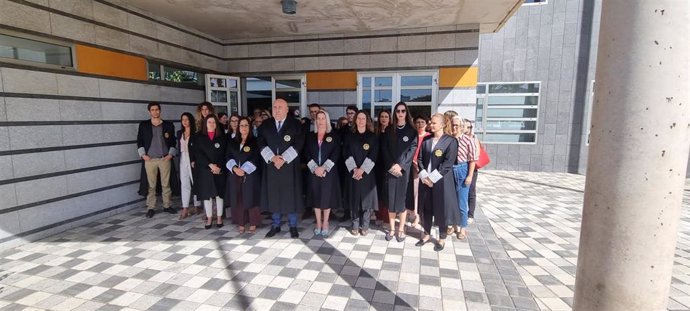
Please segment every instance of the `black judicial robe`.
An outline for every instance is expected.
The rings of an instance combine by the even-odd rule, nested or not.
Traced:
[[[276,120],[272,118],[265,120],[258,129],[258,146],[260,154],[266,148],[276,155],[281,155],[291,147],[297,153],[297,157],[290,163],[285,163],[280,170],[276,169],[272,162],[266,163],[263,157],[264,167],[262,172],[261,193],[261,206],[263,210],[275,213],[289,213],[302,211],[304,207],[302,196],[302,183],[300,153],[304,143],[305,136],[302,130],[302,124],[294,118],[288,116],[284,122],[279,132],[276,127]]]
[[[199,200],[208,200],[218,196],[224,198],[226,187],[226,174],[227,170],[225,167],[228,141],[226,135],[215,135],[213,141],[209,138],[208,134],[199,132],[192,141],[195,161],[196,172],[197,196]],[[217,164],[221,169],[221,174],[213,174],[208,166],[210,164]]]
[[[458,144],[456,139],[444,133],[432,150],[433,135],[426,137],[422,143],[417,162],[420,173],[424,170],[429,174],[436,171],[443,177],[430,188],[420,181],[419,185],[418,200],[418,211],[420,215],[430,206],[433,211],[435,226],[444,227],[449,224],[456,224],[459,217],[458,200],[453,172],[452,168],[457,158],[457,154]],[[431,168],[429,171],[429,164],[431,161]]]
[[[346,168],[347,172],[348,193],[346,196],[346,200],[349,205],[353,218],[359,218],[359,211],[367,209],[372,210],[378,210],[378,198],[376,186],[375,168],[368,173],[365,172],[361,180],[356,180],[352,178],[353,171]],[[376,135],[371,132],[367,131],[364,133],[357,132],[348,134],[343,145],[343,156],[345,161],[351,158],[354,160],[356,167],[360,168],[367,159],[375,163],[379,150],[379,141]]]
[[[340,182],[337,164],[340,158],[341,146],[341,142],[339,136],[336,132],[325,133],[324,140],[319,148],[317,133],[311,132],[307,135],[303,153],[305,157],[305,161],[309,175],[308,181],[309,189],[307,193],[308,205],[318,208],[339,208],[341,195],[340,186]],[[318,177],[311,172],[311,168],[319,166],[330,167],[325,177]],[[319,150],[322,154],[319,160]]]
[[[227,175],[227,186],[225,196],[225,200],[231,208],[241,207],[246,209],[260,206],[261,188],[261,173],[263,165],[256,139],[249,135],[245,145],[241,146],[239,142],[234,139],[230,140],[228,147],[228,155],[226,163],[233,160],[236,166],[241,168],[244,164],[248,162],[255,166],[256,170],[250,174],[246,174],[242,177],[237,176],[233,172],[229,171]]]
[[[385,203],[386,201],[389,210],[396,213],[403,212],[406,208],[410,209],[414,209],[413,201],[408,198],[410,190],[410,180],[412,160],[417,146],[417,133],[411,125],[407,124],[401,129],[394,125],[387,127],[386,133],[382,136],[382,144],[381,151],[383,154],[386,178]],[[387,172],[395,164],[399,164],[402,168],[402,176],[397,177]]]

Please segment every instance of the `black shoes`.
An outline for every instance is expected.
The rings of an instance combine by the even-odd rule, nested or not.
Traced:
[[[212,224],[209,224],[204,226],[206,230],[210,229],[212,226]]]
[[[177,214],[177,212],[174,208],[170,207],[172,208],[163,208],[163,211],[168,213],[171,214]]]
[[[386,231],[385,240],[387,241],[391,241],[393,238],[393,236],[389,230],[387,233]]]
[[[221,228],[225,225],[222,223],[217,223],[216,226],[217,228]]]
[[[430,241],[431,240],[430,238],[426,240],[421,239],[414,245],[420,247],[424,245]]]
[[[290,232],[291,238],[295,239],[299,237],[299,233],[298,232],[297,227],[290,227]]]
[[[280,227],[272,227],[265,236],[266,238],[270,238],[276,235],[276,234],[281,232],[281,231]]]
[[[445,243],[441,243],[437,242],[434,247],[434,251],[439,252],[443,250],[445,245]]]
[[[153,209],[149,209],[146,214],[147,219],[148,218],[152,218],[155,214],[155,211]]]

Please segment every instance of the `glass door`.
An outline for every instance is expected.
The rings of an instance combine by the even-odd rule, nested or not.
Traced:
[[[217,112],[224,112],[228,114],[236,113],[237,114],[242,114],[240,103],[240,77],[206,74],[206,100],[215,106]]]
[[[272,76],[272,83],[273,87],[272,94],[272,99],[274,102],[276,98],[281,98],[287,101],[290,112],[293,116],[300,117],[306,117],[306,85],[305,78],[302,74],[297,76]]]

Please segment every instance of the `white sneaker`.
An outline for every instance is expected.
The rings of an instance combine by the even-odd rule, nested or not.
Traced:
[[[469,224],[473,224],[474,222],[474,218],[469,218],[468,221]]]

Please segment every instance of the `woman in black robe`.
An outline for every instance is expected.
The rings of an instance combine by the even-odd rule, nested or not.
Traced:
[[[308,133],[305,144],[305,161],[310,172],[309,176],[308,185],[310,191],[307,193],[309,200],[313,204],[316,221],[316,226],[314,230],[314,236],[320,236],[326,239],[329,235],[329,218],[331,209],[340,207],[340,182],[337,168],[335,167],[340,157],[340,140],[336,132],[331,129],[330,117],[326,111],[320,110],[316,116],[315,132]]]
[[[433,221],[439,228],[439,235],[434,250],[439,251],[443,250],[447,233],[447,218],[458,212],[457,194],[455,190],[455,181],[452,169],[457,157],[458,142],[454,137],[444,134],[444,127],[445,119],[443,114],[437,113],[431,119],[432,136],[427,136],[421,146],[422,150],[419,152],[417,162],[419,173],[418,210],[423,219],[422,224],[424,231],[422,238],[415,245],[422,246],[431,240],[430,234]]]
[[[261,218],[259,206],[260,202],[260,190],[261,174],[259,169],[262,165],[260,153],[256,139],[251,132],[251,121],[246,117],[240,117],[238,123],[238,131],[234,138],[230,139],[228,146],[228,157],[226,167],[230,173],[227,176],[227,186],[225,196],[225,200],[231,208],[231,213],[233,221],[238,224],[240,233],[245,233],[245,224],[249,223],[248,233],[254,233],[256,229],[261,223]]]
[[[203,119],[201,129],[193,141],[193,147],[192,149],[195,154],[197,177],[195,182],[198,186],[198,197],[203,203],[207,217],[206,216],[205,228],[208,229],[212,226],[212,199],[216,199],[216,211],[217,219],[216,226],[219,228],[223,226],[222,213],[226,179],[225,161],[227,150],[227,139],[221,126],[219,121],[215,115],[210,114]]]
[[[386,183],[387,187],[385,193],[386,197],[385,201],[389,210],[389,223],[390,229],[386,234],[385,240],[389,241],[392,239],[395,228],[395,221],[396,215],[400,215],[400,220],[397,232],[395,235],[398,242],[402,242],[405,238],[405,230],[407,209],[414,210],[414,206],[412,201],[407,199],[411,176],[410,174],[413,156],[417,147],[417,133],[413,126],[412,121],[408,107],[404,102],[398,102],[393,111],[394,117],[391,125],[383,136],[381,150],[384,160],[384,168],[386,171]]]
[[[378,139],[371,129],[371,120],[366,111],[359,110],[355,117],[355,124],[352,128],[352,132],[346,138],[343,147],[343,155],[349,178],[347,178],[349,185],[347,197],[347,201],[350,205],[350,209],[352,214],[352,224],[351,233],[356,236],[360,234],[367,235],[372,211],[378,210],[377,200],[378,201],[374,168],[379,150],[379,143]]]
[[[386,195],[385,191],[387,186],[387,174],[385,165],[377,165],[375,168],[378,200],[378,210],[375,214],[376,216],[377,224],[389,223],[389,210],[387,207],[387,201],[385,201]],[[380,110],[377,116],[377,120],[375,132],[379,140],[380,145],[385,134],[391,123],[391,116],[389,110]],[[376,163],[384,163],[384,152],[379,152]]]

